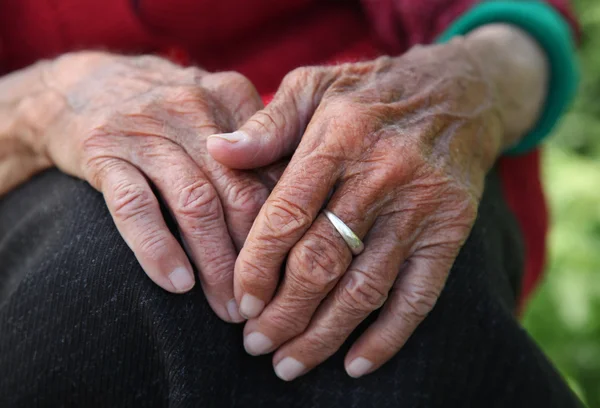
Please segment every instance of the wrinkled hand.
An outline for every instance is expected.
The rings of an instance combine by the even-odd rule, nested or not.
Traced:
[[[277,350],[273,360],[276,373],[287,381],[308,371],[332,355],[366,316],[383,306],[378,318],[351,348],[346,359],[347,373],[356,377],[375,370],[396,353],[436,303],[450,269],[475,220],[485,176],[502,147],[502,129],[493,88],[459,40],[446,45],[414,48],[399,58],[383,57],[371,62],[297,69],[286,77],[271,104],[255,115],[237,132],[212,136],[207,140],[210,153],[221,162],[237,169],[265,165],[294,152],[289,165],[259,214],[235,265],[235,293],[242,315],[250,318],[244,329],[247,352],[257,355]],[[365,251],[354,258],[345,242],[320,210],[325,206],[340,218],[365,242]],[[282,265],[286,272],[279,283]]]
[[[165,223],[153,187],[173,215],[190,257],[199,270],[200,281],[211,306],[220,317],[228,321],[241,321],[234,298],[232,282],[235,259],[257,214],[270,190],[253,172],[232,170],[215,161],[206,151],[206,137],[211,134],[235,129],[264,105],[250,82],[240,74],[230,72],[213,74],[194,68],[183,68],[157,57],[128,57],[97,53],[67,54],[48,64],[43,76],[49,90],[42,95],[56,111],[50,125],[40,130],[46,144],[47,155],[61,170],[86,180],[103,194],[118,229],[149,277],[167,291],[179,293],[189,290],[194,284],[192,267],[184,251]]]

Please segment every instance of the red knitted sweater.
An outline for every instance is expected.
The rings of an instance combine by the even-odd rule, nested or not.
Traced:
[[[247,76],[267,99],[274,91],[285,74],[298,66],[370,58],[383,53],[399,54],[415,43],[429,43],[456,18],[474,4],[477,0],[363,0],[363,6],[357,1],[284,0],[0,0],[0,71],[7,72],[24,67],[42,58],[49,58],[68,51],[83,49],[101,49],[129,53],[163,53],[182,63],[195,63],[211,71],[236,70]],[[526,247],[526,272],[523,284],[523,300],[531,291],[540,277],[544,264],[548,216],[540,180],[539,151],[524,156],[501,159],[500,168],[506,198],[521,226]],[[577,31],[576,23],[568,8],[568,0],[549,0],[559,10]]]

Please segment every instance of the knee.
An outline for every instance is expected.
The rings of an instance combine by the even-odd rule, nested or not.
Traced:
[[[39,282],[28,289],[34,291],[41,287],[39,283],[53,286],[53,290],[66,285],[73,291],[89,290],[99,282],[110,282],[114,275],[129,274],[131,279],[141,279],[145,277],[134,256],[118,233],[104,202],[102,195],[85,182],[66,175],[55,169],[41,174],[0,200],[0,235],[3,239],[0,245],[0,259],[6,260],[0,268],[0,275],[9,276],[4,281],[10,283],[14,291],[17,284],[28,286],[28,282]]]

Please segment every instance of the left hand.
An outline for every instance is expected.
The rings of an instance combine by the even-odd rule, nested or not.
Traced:
[[[375,370],[395,354],[436,303],[450,269],[475,220],[486,174],[507,142],[496,89],[460,39],[445,45],[416,47],[399,58],[383,57],[371,62],[297,69],[286,77],[270,106],[254,115],[237,133],[210,136],[208,150],[220,162],[240,168],[265,165],[293,152],[292,160],[256,219],[235,266],[234,290],[242,314],[250,319],[244,328],[246,351],[257,356],[278,349],[274,356],[275,372],[286,381],[303,374],[330,357],[369,314],[383,306],[378,318],[350,349],[345,362],[347,372],[354,378]],[[325,205],[364,241],[365,251],[354,258],[348,246],[321,211]],[[278,288],[280,270],[285,261],[285,275]]]

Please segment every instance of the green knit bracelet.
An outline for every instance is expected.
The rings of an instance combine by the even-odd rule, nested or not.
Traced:
[[[480,26],[492,23],[506,23],[515,25],[527,32],[536,39],[547,55],[550,67],[550,71],[547,96],[543,111],[536,125],[518,144],[507,150],[506,154],[523,154],[535,148],[551,131],[575,96],[579,80],[579,72],[576,56],[573,35],[569,26],[562,16],[549,5],[543,2],[534,0],[524,1],[495,1],[491,0],[480,3],[454,21],[452,25],[438,38],[437,42],[445,42],[458,35],[464,35]]]

